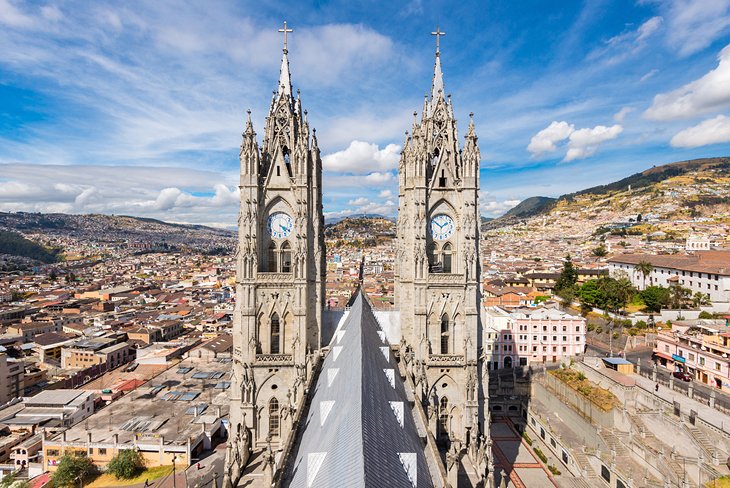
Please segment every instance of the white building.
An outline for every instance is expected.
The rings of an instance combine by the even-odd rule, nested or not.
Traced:
[[[709,295],[715,311],[730,311],[730,250],[712,250],[710,251],[699,251],[693,254],[683,255],[667,255],[625,254],[612,257],[608,262],[610,275],[622,271],[628,275],[634,285],[641,290],[649,286],[661,286],[666,287],[677,285],[690,289],[694,293],[699,292]],[[637,265],[642,262],[648,262],[654,267],[646,277],[637,269]]]

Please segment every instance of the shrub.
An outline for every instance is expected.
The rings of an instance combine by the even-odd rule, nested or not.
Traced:
[[[710,313],[706,311],[701,311],[699,315],[699,319],[712,319],[714,318],[713,314]]]
[[[591,323],[588,323],[586,326],[587,331],[590,332],[594,331],[596,328],[595,324]]]
[[[636,322],[635,327],[639,329],[645,329],[647,328],[647,324],[645,321],[641,320],[640,320]]]
[[[549,465],[548,468],[550,472],[554,475],[560,475],[561,473],[561,472],[557,467],[553,465]]]
[[[539,447],[533,447],[534,452],[535,452],[539,459],[541,459],[542,462],[545,463],[547,462],[547,456],[541,451]]]
[[[596,327],[595,332],[599,334],[601,334],[603,332],[603,328],[601,326],[597,326],[599,327]]]
[[[618,332],[614,332],[612,335],[613,339],[617,339],[619,338],[619,334]]]
[[[113,475],[118,479],[130,479],[135,477],[143,467],[143,460],[139,452],[134,449],[123,449],[110,461],[107,467],[107,472]]]
[[[526,432],[523,432],[522,435],[523,438],[527,444],[531,446],[533,442],[533,441]]]
[[[57,468],[52,477],[54,486],[58,487],[73,486],[80,480],[84,480],[93,474],[96,469],[92,462],[84,452],[73,452],[65,454],[61,457]]]
[[[638,333],[638,329],[634,327],[633,327],[628,330],[628,334],[631,336],[636,336]]]
[[[576,376],[579,381],[583,381],[587,378],[586,377],[582,372],[578,372],[577,376]]]

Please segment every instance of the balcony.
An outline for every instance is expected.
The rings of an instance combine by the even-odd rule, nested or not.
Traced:
[[[464,356],[459,354],[431,354],[428,359],[428,366],[460,366],[464,364]]]
[[[267,272],[258,272],[256,276],[259,283],[268,284],[274,284],[289,283],[294,281],[294,273]]]
[[[274,366],[279,366],[294,365],[293,355],[289,354],[256,354],[256,363],[269,365]]]
[[[448,273],[434,272],[432,271],[428,276],[429,283],[440,284],[456,284],[463,283],[464,279],[464,275],[459,273]]]

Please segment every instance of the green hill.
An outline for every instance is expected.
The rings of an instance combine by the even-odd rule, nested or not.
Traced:
[[[4,231],[0,231],[0,254],[6,254],[25,257],[46,263],[52,263],[60,261],[59,250],[50,250],[34,242],[29,240],[14,232]]]

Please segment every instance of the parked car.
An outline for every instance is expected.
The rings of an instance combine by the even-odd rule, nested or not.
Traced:
[[[684,381],[689,382],[693,380],[692,375],[686,372],[680,371],[674,371],[673,376]]]

